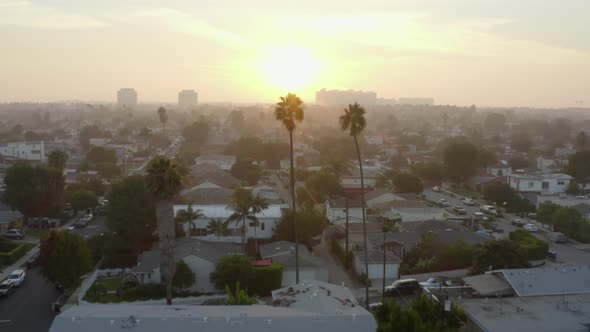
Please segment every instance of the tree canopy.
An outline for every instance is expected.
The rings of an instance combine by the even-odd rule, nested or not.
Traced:
[[[114,183],[111,190],[107,196],[110,205],[107,216],[107,226],[111,231],[115,232],[129,244],[135,252],[139,252],[143,248],[149,248],[152,241],[152,234],[156,227],[155,203],[151,195],[148,193],[144,177],[140,176],[130,176],[118,182]]]
[[[493,202],[500,206],[505,207],[508,212],[533,212],[535,208],[528,200],[519,196],[517,192],[513,189],[508,184],[499,182],[493,182],[485,187],[483,191],[485,199]]]
[[[254,269],[251,260],[248,256],[240,255],[228,255],[222,257],[219,259],[214,271],[211,276],[216,288],[225,290],[226,286],[233,288],[238,283],[242,285],[248,285],[248,281],[254,274]]]
[[[262,174],[262,169],[259,165],[255,164],[253,160],[249,159],[242,159],[236,161],[232,166],[230,170],[230,174],[237,179],[245,182],[251,186],[256,184],[260,178]]]
[[[442,181],[444,173],[444,168],[442,164],[438,162],[426,162],[422,163],[416,163],[411,165],[411,169],[412,173],[418,176],[425,182],[435,183],[439,183]]]
[[[567,173],[575,178],[577,182],[584,184],[587,183],[590,176],[590,150],[585,150],[583,151],[579,151],[574,154],[569,158],[569,162],[567,168]]]
[[[6,188],[2,198],[4,202],[12,208],[17,210],[27,217],[55,217],[61,214],[64,204],[64,180],[61,170],[38,165],[34,166],[27,163],[17,163],[7,169],[5,174],[4,181]]]
[[[98,204],[98,200],[96,194],[91,191],[82,189],[77,191],[72,195],[71,202],[72,208],[76,211],[83,211],[87,209],[91,209],[95,208]]]
[[[81,236],[65,231],[52,231],[47,238],[41,240],[40,251],[40,262],[43,275],[52,282],[62,284],[66,289],[80,285],[82,275],[90,270],[92,261],[91,254],[84,240]]]
[[[479,165],[478,160],[478,150],[476,146],[467,142],[456,142],[450,144],[444,149],[443,156],[443,161],[445,169],[445,174],[451,181],[459,183],[465,181],[475,174]]]
[[[195,275],[189,267],[184,260],[181,260],[176,263],[176,271],[173,278],[172,283],[173,286],[178,288],[182,291],[184,289],[192,287],[195,281]]]
[[[415,193],[417,194],[423,192],[423,186],[422,182],[418,176],[408,173],[397,173],[393,178],[393,184],[396,192],[401,193]]]
[[[473,264],[469,274],[476,275],[481,274],[490,269],[500,269],[524,268],[529,267],[525,250],[517,243],[511,240],[505,239],[493,240],[487,242],[482,245],[476,247]]]
[[[305,184],[307,188],[312,195],[314,201],[318,202],[322,202],[331,196],[337,194],[341,193],[342,190],[338,176],[330,172],[324,171],[316,172],[309,175],[307,179]]]
[[[68,154],[65,151],[61,150],[54,150],[49,154],[48,159],[48,166],[54,168],[62,170],[64,169],[68,158]]]
[[[86,153],[86,160],[91,163],[95,164],[102,163],[110,163],[117,164],[118,158],[115,150],[97,146],[92,146],[90,150]]]
[[[320,234],[327,225],[327,221],[324,215],[311,206],[304,206],[301,210],[297,212],[297,225],[298,239],[300,243],[304,243],[310,246],[313,237]],[[292,210],[287,210],[282,216],[274,231],[274,237],[279,240],[294,241],[293,226],[293,221]]]

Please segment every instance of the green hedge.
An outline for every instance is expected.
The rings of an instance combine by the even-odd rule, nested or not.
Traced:
[[[547,243],[537,238],[532,234],[528,231],[522,229],[518,229],[510,233],[509,239],[519,244],[523,248],[526,253],[527,259],[532,260],[537,260],[545,258],[549,247]]]
[[[284,264],[281,262],[276,262],[269,266],[255,267],[253,276],[248,282],[248,293],[252,295],[263,297],[270,295],[272,290],[281,288],[282,282],[282,277],[284,268]]]
[[[338,258],[345,268],[347,270],[353,268],[353,263],[354,255],[351,250],[348,252],[348,256],[346,256],[346,252],[342,246],[340,244],[337,238],[333,237],[331,240],[331,252]]]
[[[29,243],[21,243],[8,252],[0,252],[0,264],[7,265],[11,264],[18,260],[32,248],[36,245]]]

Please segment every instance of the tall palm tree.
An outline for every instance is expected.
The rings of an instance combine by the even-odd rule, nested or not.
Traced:
[[[365,205],[365,192],[363,171],[361,154],[358,142],[358,135],[361,134],[366,125],[366,120],[364,116],[366,110],[356,102],[354,105],[349,105],[347,109],[344,110],[344,114],[340,116],[340,121],[341,129],[349,133],[354,139],[360,172],[361,182],[361,200],[363,229],[364,250],[365,270],[365,275],[368,281],[369,276],[368,271],[368,261],[367,238],[366,226]],[[365,282],[365,300],[367,309],[369,306],[369,283]]]
[[[189,224],[189,234],[192,235],[192,230],[196,227],[193,223],[194,220],[199,219],[205,218],[205,214],[204,216],[202,209],[193,209],[192,204],[191,202],[187,207],[186,211],[185,209],[178,211],[178,212],[176,217],[179,222],[183,223],[188,222]]]
[[[289,133],[290,145],[290,181],[292,200],[291,208],[293,211],[292,215],[293,221],[293,230],[295,242],[295,255],[296,277],[296,283],[299,283],[299,264],[298,241],[296,217],[296,202],[295,189],[294,166],[293,141],[293,132],[296,128],[296,124],[301,122],[304,117],[303,106],[303,102],[296,94],[289,93],[284,97],[280,97],[280,101],[276,105],[274,114],[276,119],[282,123]]]
[[[226,236],[230,234],[229,227],[228,229],[229,221],[224,221],[220,219],[211,219],[207,226],[207,232],[210,234],[216,234],[219,240],[221,236]]]
[[[149,139],[151,135],[151,131],[149,128],[145,127],[143,127],[140,131],[138,135],[140,137],[144,139],[145,148],[147,151],[148,147],[148,139]]]
[[[157,113],[159,117],[160,122],[162,123],[163,129],[163,133],[165,133],[166,124],[168,120],[167,110],[162,106],[158,108]]]
[[[166,283],[166,295],[167,303],[171,306],[172,300],[172,280],[175,272],[174,249],[174,239],[175,235],[174,218],[172,204],[172,200],[177,194],[181,187],[181,177],[177,171],[175,164],[165,157],[156,157],[149,164],[147,170],[146,183],[148,191],[153,195],[156,200],[156,214],[159,239],[159,245],[161,252],[161,257],[160,268],[161,274]]]
[[[54,150],[49,154],[48,159],[48,163],[49,167],[55,168],[60,170],[64,169],[68,159],[68,154],[63,150]]]

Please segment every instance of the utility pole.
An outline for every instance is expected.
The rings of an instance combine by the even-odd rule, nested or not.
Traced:
[[[345,262],[348,262],[349,252],[349,206],[348,193],[345,194],[346,215],[346,223],[345,230],[346,234],[345,236],[346,240],[345,249]]]

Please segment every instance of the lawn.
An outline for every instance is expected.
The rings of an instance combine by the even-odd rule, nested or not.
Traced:
[[[30,228],[26,229],[26,235],[37,238],[41,239],[47,237],[49,234],[50,233],[50,229],[43,229]]]
[[[114,277],[116,278],[109,278],[97,279],[95,283],[96,284],[100,284],[106,287],[107,291],[115,291],[121,287],[123,282],[122,278]]]

